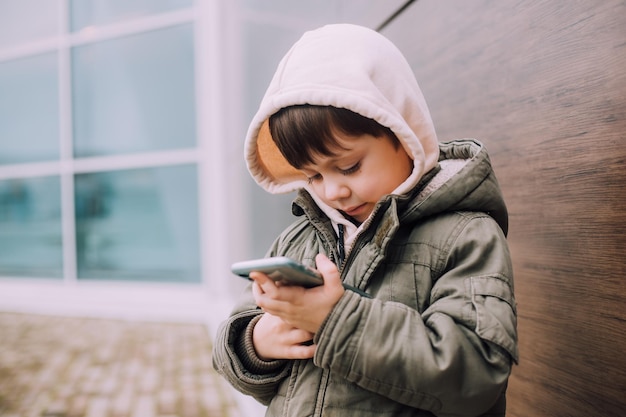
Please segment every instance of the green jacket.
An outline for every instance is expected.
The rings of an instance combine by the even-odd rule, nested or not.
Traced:
[[[402,196],[390,195],[380,201],[370,223],[356,240],[352,250],[340,269],[343,281],[370,293],[371,299],[347,290],[315,336],[317,349],[313,360],[262,362],[254,353],[251,343],[251,330],[261,310],[257,308],[249,290],[218,332],[213,354],[214,367],[237,389],[268,405],[267,416],[504,416],[506,386],[513,362],[517,362],[516,306],[514,298],[512,268],[505,236],[507,231],[507,211],[487,154],[481,144],[471,139],[440,144],[439,165],[422,179],[413,192]],[[336,236],[328,219],[303,190],[294,201],[293,212],[300,218],[279,236],[269,255],[285,255],[313,266],[316,253],[323,253],[337,260]]]

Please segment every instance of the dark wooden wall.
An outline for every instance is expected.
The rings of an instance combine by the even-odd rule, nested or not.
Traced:
[[[626,2],[614,0],[542,0],[529,1],[497,0],[417,0],[381,32],[395,41],[409,58],[428,101],[441,140],[472,136],[483,141],[489,150],[511,213],[509,240],[514,262],[518,307],[521,362],[514,370],[509,387],[509,417],[565,416],[626,416],[626,103]]]

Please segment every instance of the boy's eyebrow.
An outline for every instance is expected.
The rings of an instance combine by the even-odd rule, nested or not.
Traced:
[[[344,155],[328,156],[322,156],[322,158],[325,158],[323,162],[324,165],[327,165],[334,164],[341,161],[346,158],[348,158],[352,155],[348,155],[342,154]],[[315,169],[311,168],[311,165],[320,165],[314,161],[310,164],[309,164],[301,166],[300,170],[302,171],[307,170],[311,171],[315,171]],[[340,151],[343,152],[350,152],[353,150],[351,149],[344,149]]]

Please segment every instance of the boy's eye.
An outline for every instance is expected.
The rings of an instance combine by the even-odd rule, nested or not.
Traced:
[[[356,164],[346,169],[342,169],[340,170],[343,175],[348,175],[352,174],[356,172],[360,169],[362,163],[358,162]]]
[[[315,175],[308,177],[308,183],[310,184],[315,181],[319,180],[323,177],[319,174],[315,174]]]

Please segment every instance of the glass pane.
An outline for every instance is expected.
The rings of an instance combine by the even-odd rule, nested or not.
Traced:
[[[59,278],[63,276],[61,211],[60,194],[60,181],[58,177],[45,177],[41,178],[13,179],[0,181],[0,276],[22,277]]]
[[[73,51],[73,99],[74,145],[75,156],[80,157],[182,148],[195,146],[195,122],[193,32],[190,24],[79,47]]]
[[[6,164],[59,159],[59,110],[57,56],[55,52],[22,59],[0,63],[0,164]]]
[[[175,10],[193,6],[193,0],[92,0],[88,1],[84,0],[74,0],[70,2],[72,32],[76,31],[88,26],[107,24],[122,21],[153,14]]]
[[[91,279],[174,282],[200,282],[199,240],[197,183],[195,166],[182,166],[141,169],[77,175],[75,182],[76,235],[79,279]]]
[[[58,34],[60,27],[59,11],[61,0],[0,0],[0,48],[18,45],[18,44],[43,38],[53,36]]]

